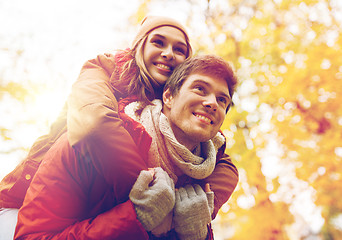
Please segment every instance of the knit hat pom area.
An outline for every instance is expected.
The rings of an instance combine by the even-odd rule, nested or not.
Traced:
[[[192,52],[192,49],[189,42],[189,39],[187,31],[183,25],[174,19],[168,17],[158,16],[146,16],[142,21],[138,32],[132,43],[132,45],[131,49],[134,49],[140,40],[146,35],[153,30],[160,27],[167,26],[175,27],[184,33],[188,46],[188,55],[190,56]]]

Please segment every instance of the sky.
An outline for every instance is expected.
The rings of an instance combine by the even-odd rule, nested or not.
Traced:
[[[10,136],[13,140],[0,143],[0,178],[14,167],[27,153],[21,150],[10,151],[19,147],[29,148],[37,137],[47,132],[49,124],[55,119],[65,101],[70,89],[71,85],[76,79],[82,64],[87,60],[93,58],[98,54],[122,47],[128,40],[130,32],[125,30],[123,22],[128,22],[128,17],[136,9],[120,6],[117,1],[97,1],[95,5],[94,1],[83,1],[81,6],[78,1],[52,1],[34,0],[30,1],[18,0],[2,1],[0,3],[0,21],[2,25],[0,29],[0,76],[3,85],[10,82],[16,82],[28,87],[34,84],[40,86],[40,90],[35,94],[33,99],[25,99],[26,104],[22,105],[5,93],[0,103],[0,125],[5,128],[11,129]]]
[[[116,1],[108,0],[93,1],[89,0],[80,1],[72,0],[49,1],[45,0],[13,0],[9,1],[0,0],[0,80],[2,85],[11,82],[22,84],[29,89],[34,85],[38,86],[33,98],[26,99],[24,105],[14,99],[5,93],[0,102],[0,126],[11,130],[10,135],[11,141],[0,141],[0,179],[15,167],[20,160],[24,158],[26,152],[20,149],[11,151],[21,147],[29,148],[37,137],[47,133],[49,126],[57,116],[69,93],[72,83],[76,80],[82,65],[86,60],[94,58],[100,54],[128,47],[132,40],[137,28],[128,17],[136,12],[141,1],[137,0]],[[163,0],[148,10],[150,15],[160,15],[169,16],[177,19],[184,24],[187,14],[186,10],[187,6],[186,1],[173,1],[174,4],[163,5]]]

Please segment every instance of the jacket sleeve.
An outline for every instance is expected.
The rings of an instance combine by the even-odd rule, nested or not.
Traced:
[[[106,212],[99,215],[93,219],[88,219],[75,223],[60,231],[55,228],[59,227],[57,223],[50,224],[46,224],[43,218],[37,218],[33,220],[42,222],[35,231],[22,235],[20,230],[16,231],[14,239],[17,240],[43,240],[47,239],[52,240],[57,240],[62,239],[69,240],[74,239],[85,240],[97,240],[99,239],[104,240],[109,239],[113,240],[130,239],[148,239],[148,234],[137,219],[133,205],[129,200],[126,202],[121,204]],[[16,229],[20,229],[23,228],[22,224],[23,220],[19,218]],[[59,221],[68,221],[69,219],[59,219]],[[26,225],[24,228],[34,229]],[[44,209],[39,210],[44,212]]]
[[[101,174],[102,174],[109,184],[113,183],[112,175],[115,170],[115,166],[112,161],[115,156],[116,162],[126,162],[128,167],[124,170],[129,172],[128,176],[138,176],[141,170],[146,168],[144,161],[138,153],[138,149],[131,136],[123,126],[123,122],[118,115],[118,104],[110,80],[114,70],[115,63],[113,55],[100,55],[96,58],[85,63],[82,69],[79,77],[72,87],[72,91],[68,99],[68,137],[70,144],[82,154],[90,156],[94,161],[94,165]],[[127,196],[130,189],[121,189],[119,185],[117,191],[121,192],[121,196]],[[126,179],[132,187],[136,178]],[[127,172],[121,171],[117,174],[127,174]]]
[[[225,202],[227,202],[234,190],[238,182],[239,177],[237,169],[230,159],[229,155],[223,154],[218,160],[215,168],[213,173],[209,177],[205,179],[205,182],[209,183],[212,191],[214,192],[214,211],[212,217],[214,220],[219,210]]]
[[[108,54],[106,55],[98,55],[97,58],[87,61],[83,66],[77,81],[73,84],[71,92],[68,98],[68,138],[71,145],[76,145],[85,138],[88,138],[97,133],[99,127],[98,123],[104,123],[110,115],[116,117],[117,107],[117,102],[110,84],[110,79],[115,67],[115,63],[113,55]],[[111,125],[106,122],[109,126]]]
[[[117,197],[111,186],[104,183],[104,179],[94,168],[92,162],[85,159],[80,159],[78,153],[71,148],[67,141],[66,135],[63,135],[47,153],[31,183],[26,195],[23,205],[20,209],[18,215],[18,220],[15,233],[15,239],[51,239],[55,240],[60,239],[85,239],[89,240],[94,239],[148,239],[147,233],[137,218],[132,202],[126,197],[125,201],[118,201]],[[117,180],[121,185],[125,185],[125,181],[118,178]]]

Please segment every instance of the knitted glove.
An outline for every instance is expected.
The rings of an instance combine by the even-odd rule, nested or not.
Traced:
[[[172,227],[173,215],[173,211],[171,211],[163,220],[161,224],[160,224],[155,228],[151,231],[154,236],[160,237],[164,236],[170,231]]]
[[[208,182],[205,186],[205,191],[207,196],[208,204],[210,212],[210,215],[212,215],[214,211],[214,192],[211,191],[209,183]]]
[[[135,210],[137,214],[138,219],[145,229],[145,230],[150,231],[159,225],[169,212],[173,209],[175,202],[174,184],[172,180],[165,171],[159,167],[154,169],[154,180],[151,172],[143,170],[138,177],[137,180],[133,186],[129,196],[130,199],[134,205]]]
[[[176,191],[176,201],[174,211],[174,219],[175,229],[180,239],[185,240],[195,240],[206,239],[207,233],[207,224],[211,222],[211,218],[210,211],[208,204],[207,195],[199,185],[195,184],[194,186],[188,185]]]
[[[214,192],[210,191],[212,192],[206,192],[207,200],[208,200],[208,204],[210,215],[211,216],[213,214],[214,210]]]

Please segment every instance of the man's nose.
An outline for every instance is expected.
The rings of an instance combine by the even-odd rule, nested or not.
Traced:
[[[163,50],[161,56],[162,54],[162,57],[168,60],[172,60],[174,57],[174,53],[172,47],[173,46],[166,46]]]
[[[213,111],[216,111],[218,107],[218,105],[216,97],[214,94],[209,94],[211,95],[207,95],[203,104],[205,107]]]

